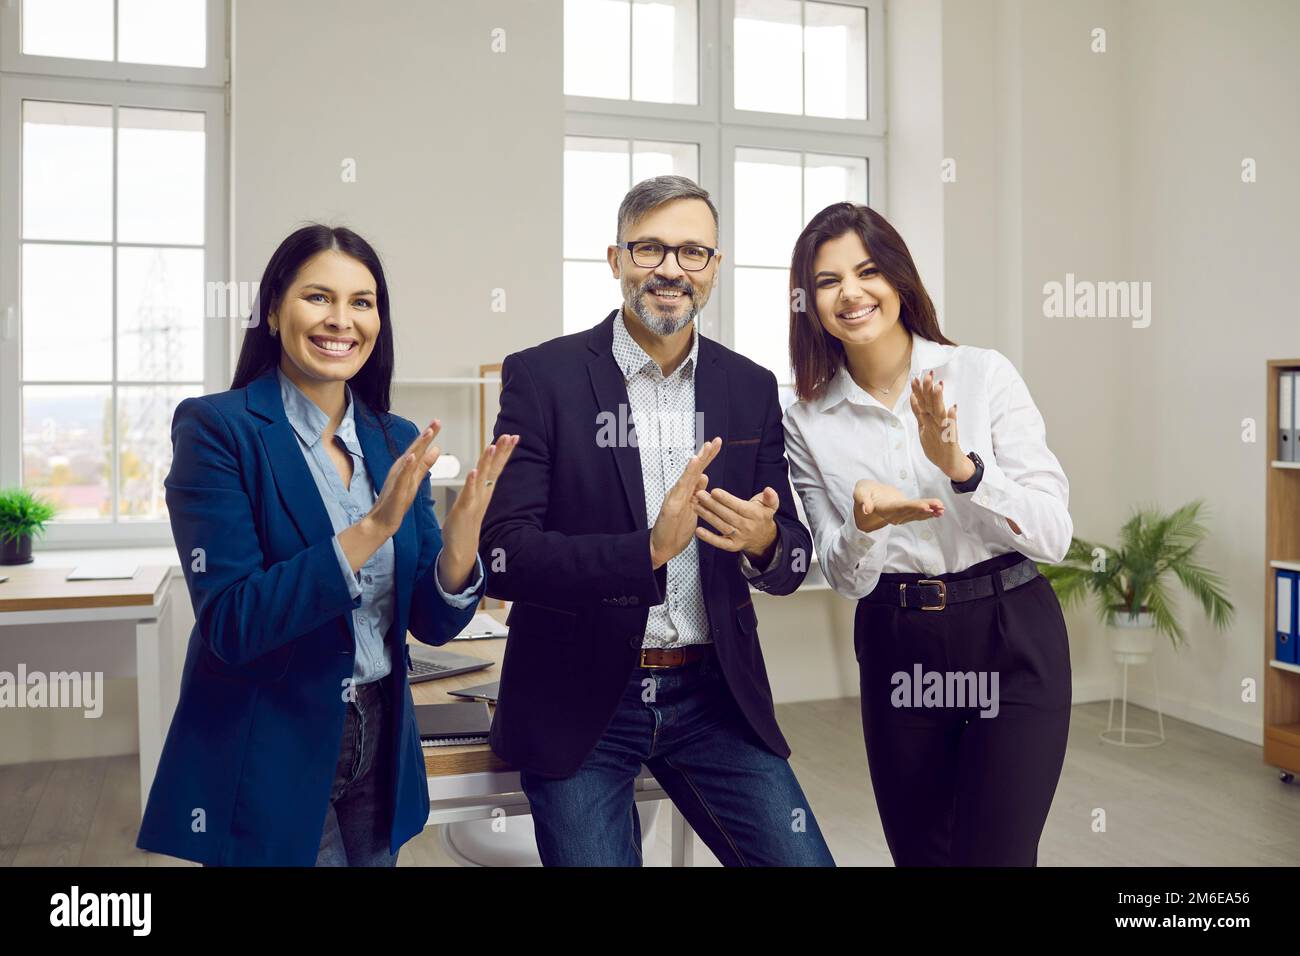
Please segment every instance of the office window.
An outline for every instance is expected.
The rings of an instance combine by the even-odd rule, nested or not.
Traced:
[[[735,215],[734,272],[735,325],[734,348],[773,371],[781,383],[792,381],[788,352],[789,304],[789,271],[794,240],[813,215],[828,205],[846,200],[868,204],[868,167],[866,158],[740,147],[734,150]]]
[[[4,91],[0,99],[0,167],[17,170],[0,180],[0,308],[5,319],[0,418],[0,484],[26,486],[59,509],[45,540],[57,544],[148,543],[170,539],[162,483],[171,463],[170,417],[181,399],[228,386],[224,316],[206,316],[206,284],[224,279],[225,88],[204,85],[215,46],[210,42],[213,6],[200,0],[22,0],[21,41],[4,47]],[[188,66],[190,84],[128,82],[129,75],[164,79]],[[12,12],[4,10],[2,27],[13,26]]]
[[[858,6],[802,0],[737,0],[733,24],[735,65],[733,91],[735,109],[857,120],[867,119],[867,8]]]
[[[206,0],[33,0],[22,0],[21,51],[28,55],[185,67],[202,67],[206,65]]]
[[[698,148],[696,144],[572,136],[566,137],[564,200],[564,299],[563,330],[565,334],[595,325],[622,301],[618,282],[612,277],[606,257],[607,247],[616,240],[617,208],[626,192],[637,182],[657,175],[676,174],[698,179]]]
[[[564,40],[565,44],[564,93],[568,95],[661,103],[692,104],[698,103],[698,13],[696,0],[565,0]]]
[[[569,0],[565,7],[565,91],[568,110],[564,192],[564,331],[587,327],[620,300],[603,259],[607,238],[594,238],[603,229],[612,234],[615,209],[625,190],[644,175],[636,167],[636,144],[694,143],[690,158],[660,164],[696,180],[709,191],[720,210],[721,280],[699,322],[699,330],[773,370],[782,385],[792,380],[788,359],[789,265],[794,243],[811,216],[834,201],[852,200],[883,210],[885,119],[880,94],[884,69],[882,5],[878,0],[716,0],[689,9],[697,24],[695,58],[684,57],[681,28],[649,45],[638,31],[637,4],[612,0]],[[635,80],[638,50],[650,50],[660,57],[656,76],[664,77],[686,60],[698,63],[698,99],[640,96]],[[684,4],[643,5],[672,7],[678,28],[685,23]]]

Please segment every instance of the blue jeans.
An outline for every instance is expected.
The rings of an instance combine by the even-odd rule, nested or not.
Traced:
[[[391,798],[387,763],[380,759],[388,707],[380,680],[355,686],[356,699],[349,703],[336,771],[315,866],[395,867],[397,854],[390,852]]]
[[[546,866],[641,866],[641,826],[634,801],[634,782],[644,762],[701,839],[722,863],[729,866],[831,866],[835,865],[810,807],[787,761],[771,752],[757,737],[734,701],[711,650],[708,658],[676,668],[634,668],[610,725],[578,771],[566,778],[550,778],[521,770],[521,784],[531,806],[540,857]]]

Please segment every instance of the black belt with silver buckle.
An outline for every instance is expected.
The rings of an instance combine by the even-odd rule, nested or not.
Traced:
[[[896,585],[884,581],[861,600],[873,603],[891,604],[899,607],[932,611],[942,610],[948,605],[991,596],[997,592],[992,575],[950,580],[923,579],[913,582],[900,582]],[[1007,591],[1029,582],[1039,575],[1038,567],[1032,559],[1025,559],[996,573],[1001,580],[1001,591]]]

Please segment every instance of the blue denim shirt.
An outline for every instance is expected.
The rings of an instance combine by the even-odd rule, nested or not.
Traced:
[[[352,459],[352,476],[349,487],[345,486],[321,439],[329,417],[277,367],[284,408],[336,533],[332,540],[339,564],[352,597],[362,596],[362,604],[352,610],[356,645],[353,680],[358,685],[381,679],[391,672],[391,651],[384,639],[393,621],[394,583],[394,550],[391,536],[362,566],[359,575],[353,573],[337,534],[366,516],[376,498],[355,428],[353,398],[350,388],[345,382],[346,410],[333,438],[341,442]],[[452,607],[465,608],[477,601],[483,573],[481,561],[476,558],[475,576],[469,587],[458,595],[447,595],[434,571],[434,581],[440,595]]]

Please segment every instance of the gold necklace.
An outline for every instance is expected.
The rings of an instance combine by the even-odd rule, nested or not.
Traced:
[[[868,381],[868,386],[873,389],[881,392],[886,395],[890,394],[891,390],[897,382],[900,376],[910,369],[911,347],[909,343],[908,353],[903,366],[890,383],[888,388],[882,388],[872,385]]]

